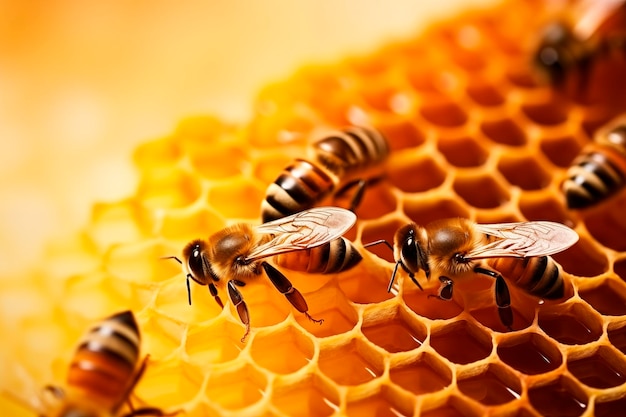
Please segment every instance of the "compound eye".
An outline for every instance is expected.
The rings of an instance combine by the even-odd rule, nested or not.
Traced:
[[[203,264],[202,249],[200,244],[195,244],[190,248],[190,252],[188,260],[188,264],[189,272],[195,280],[201,279],[200,280],[204,281],[204,269]]]
[[[419,268],[418,263],[419,263],[414,231],[413,233],[412,229],[407,235],[402,245],[401,252],[402,261],[404,265],[408,268],[408,270],[414,273],[418,272]]]

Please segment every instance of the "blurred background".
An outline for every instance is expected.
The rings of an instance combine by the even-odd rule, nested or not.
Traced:
[[[10,279],[41,256],[45,243],[86,223],[92,202],[118,199],[133,193],[135,179],[131,160],[132,150],[141,141],[169,134],[181,118],[198,114],[214,114],[233,122],[246,122],[254,95],[264,84],[285,77],[306,63],[332,61],[342,56],[368,53],[384,43],[416,34],[430,21],[454,13],[459,9],[486,5],[494,0],[442,0],[438,1],[392,0],[384,3],[372,0],[331,0],[199,1],[174,2],[163,0],[88,2],[77,0],[38,1],[32,0],[0,0],[0,278]]]

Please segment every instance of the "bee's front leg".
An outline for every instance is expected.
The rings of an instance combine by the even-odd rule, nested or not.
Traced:
[[[227,287],[229,296],[238,313],[240,320],[244,324],[245,328],[245,332],[241,340],[242,344],[244,342],[250,331],[250,318],[247,306],[240,291],[238,290],[237,286],[243,286],[246,284],[241,281],[232,279],[228,281]]]

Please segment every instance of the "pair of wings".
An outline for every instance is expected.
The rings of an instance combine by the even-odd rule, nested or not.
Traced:
[[[575,244],[579,238],[578,234],[570,228],[560,223],[545,221],[531,221],[525,222],[490,224],[475,224],[475,230],[491,237],[490,242],[474,249],[463,257],[470,260],[477,259],[504,257],[535,257],[551,255],[565,250]]]
[[[273,235],[269,241],[258,246],[249,253],[245,260],[251,262],[259,259],[295,251],[309,249],[320,246],[342,236],[356,221],[356,215],[348,210],[336,207],[320,207],[307,210],[254,227],[256,233]]]

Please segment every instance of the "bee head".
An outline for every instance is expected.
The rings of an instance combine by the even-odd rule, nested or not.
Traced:
[[[428,279],[430,276],[430,271],[427,259],[427,255],[424,248],[420,242],[420,236],[418,236],[419,227],[414,223],[410,223],[397,230],[394,239],[394,257],[409,274],[414,274],[423,269]]]
[[[183,250],[183,258],[186,262],[187,277],[201,285],[207,285],[214,277],[210,264],[205,252],[206,250],[206,242],[202,240],[196,239],[187,244]]]
[[[551,84],[558,85],[563,84],[567,70],[572,60],[570,49],[572,47],[571,43],[575,41],[571,29],[565,24],[561,22],[554,22],[544,28],[539,45],[535,53],[534,60],[535,65],[538,69],[548,80]]]

